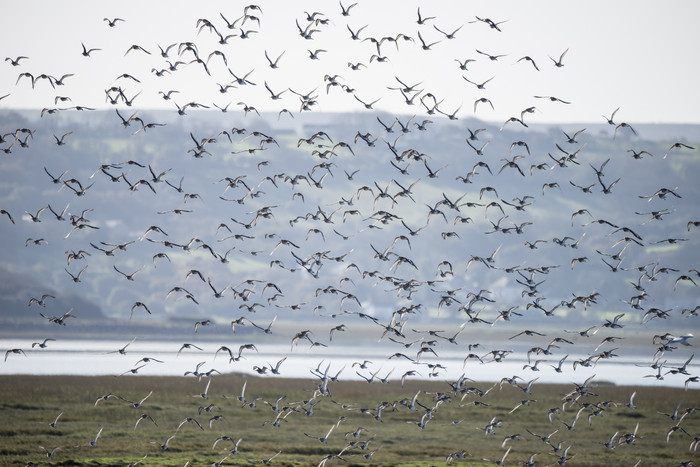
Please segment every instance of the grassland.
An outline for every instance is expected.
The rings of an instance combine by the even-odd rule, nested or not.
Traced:
[[[212,377],[207,399],[200,397],[208,382],[208,378],[127,376],[123,377],[7,376],[0,379],[3,421],[0,430],[0,464],[123,466],[142,460],[138,465],[196,466],[211,465],[231,455],[220,465],[255,465],[281,451],[269,464],[283,466],[319,465],[325,457],[341,454],[342,460],[332,456],[324,465],[445,465],[450,454],[464,452],[464,457],[451,459],[453,464],[492,465],[511,447],[504,465],[523,465],[533,453],[537,465],[557,464],[564,449],[569,446],[567,465],[636,465],[675,465],[695,458],[688,446],[700,430],[697,412],[687,413],[680,422],[669,417],[679,403],[678,419],[690,408],[700,407],[699,391],[654,387],[621,387],[590,382],[589,394],[565,405],[565,411],[548,419],[549,409],[561,408],[564,395],[575,390],[576,385],[532,385],[530,394],[511,384],[498,385],[482,397],[470,391],[455,392],[448,382],[432,381],[391,381],[387,384],[343,381],[328,383],[329,395],[318,395],[318,379],[299,380],[238,375]],[[432,417],[422,429],[417,425],[427,410],[417,404],[415,411],[406,407],[418,390],[417,401],[431,411]],[[270,406],[282,395],[278,408],[289,407],[288,415],[274,425],[277,414]],[[632,432],[639,423],[635,444],[618,443],[618,436]],[[223,435],[240,441],[237,454],[231,454],[232,441],[213,442]],[[473,386],[485,392],[494,383],[466,383],[463,387]],[[544,436],[556,431],[548,445],[525,430]],[[613,450],[602,446],[617,431]],[[562,422],[570,424],[580,409],[581,412],[572,432]],[[493,420],[500,420],[489,435],[484,428]],[[134,428],[141,414],[149,414],[156,422],[144,419]],[[635,409],[625,407],[633,390]],[[137,402],[153,392],[137,409],[128,401]],[[667,432],[677,424],[684,429],[672,432],[667,442]],[[49,425],[59,413],[63,413],[54,429]],[[502,447],[505,436],[520,435]],[[245,405],[238,400],[245,382]],[[41,446],[48,450],[59,447],[49,459]],[[95,403],[97,399],[109,393],[117,396]],[[193,422],[183,422],[188,416],[200,422],[202,430]],[[334,427],[325,444],[318,440]],[[103,428],[95,447],[88,445]],[[386,406],[377,420],[377,408],[384,402]],[[173,434],[166,451],[160,447]],[[363,426],[358,438],[350,434]],[[215,403],[209,412],[198,410]],[[601,408],[600,416],[592,415],[597,407]],[[523,400],[531,401],[513,411]],[[223,418],[210,422],[211,417],[219,415]],[[305,414],[315,402],[311,416]],[[561,442],[558,454],[553,448]]]

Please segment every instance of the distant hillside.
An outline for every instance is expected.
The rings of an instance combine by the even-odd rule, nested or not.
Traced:
[[[535,322],[548,319],[532,303],[549,309],[578,296],[599,296],[588,304],[559,305],[556,315],[574,324],[634,311],[639,322],[645,312],[630,310],[628,303],[643,269],[622,270],[656,264],[679,271],[658,276],[646,286],[656,308],[693,308],[699,294],[689,281],[675,282],[679,275],[698,266],[699,230],[686,228],[689,221],[700,219],[696,201],[700,198],[700,152],[675,148],[667,158],[663,157],[679,134],[699,136],[698,126],[641,125],[635,134],[605,125],[525,128],[518,124],[494,125],[471,119],[454,122],[435,116],[423,132],[416,127],[424,118],[378,114],[314,114],[302,119],[277,123],[277,116],[247,117],[193,111],[185,120],[172,112],[139,111],[142,120],[165,125],[142,131],[136,123],[124,128],[115,112],[64,112],[39,119],[34,112],[0,112],[2,133],[25,127],[34,131],[25,148],[15,146],[0,165],[0,207],[15,216],[15,226],[2,217],[4,279],[0,305],[4,318],[26,315],[29,298],[50,292],[58,297],[43,310],[61,314],[71,308],[83,317],[130,318],[134,302],[146,303],[156,320],[211,318],[224,322],[255,311],[266,317],[305,320],[317,314],[361,311],[386,321],[398,307],[419,304],[413,322],[464,321],[469,296],[485,288],[493,301],[479,304],[490,321],[512,306]],[[45,209],[36,223],[28,216],[49,205],[65,218],[85,216],[80,229]],[[663,187],[678,191],[680,197],[647,198]],[[68,264],[66,252],[73,250],[90,254]],[[55,137],[70,132],[65,145],[57,147]],[[535,293],[523,285],[527,279],[538,283]],[[467,136],[476,128],[484,129],[473,142]],[[70,279],[88,265],[79,283]],[[328,135],[304,142],[321,129]],[[356,135],[369,132],[370,145]],[[557,266],[548,275],[537,268]],[[583,129],[574,143],[566,138]],[[609,220],[617,229],[592,220]],[[656,210],[664,221],[649,219]],[[696,147],[699,139],[681,139]],[[59,184],[51,181],[67,170]],[[537,250],[526,247],[539,239]],[[644,150],[654,155],[631,156]],[[380,124],[393,124],[390,133]],[[673,245],[665,239],[683,239]]]

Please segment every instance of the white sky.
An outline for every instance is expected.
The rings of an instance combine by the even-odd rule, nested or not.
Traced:
[[[386,86],[398,86],[395,76],[444,100],[440,108],[450,114],[461,105],[457,116],[502,122],[534,104],[539,112],[525,117],[529,122],[604,122],[603,116],[620,107],[615,121],[635,123],[700,123],[700,94],[697,90],[700,61],[700,33],[696,23],[700,13],[700,3],[693,0],[664,2],[641,0],[571,2],[567,1],[430,2],[358,0],[349,17],[342,17],[337,1],[258,2],[263,12],[249,11],[260,18],[262,26],[249,39],[231,38],[226,46],[218,44],[218,37],[206,28],[197,34],[196,21],[206,17],[224,35],[230,33],[219,13],[231,21],[241,16],[246,2],[139,2],[127,0],[111,3],[88,1],[49,2],[39,1],[9,2],[0,17],[0,58],[27,56],[16,68],[7,61],[0,62],[0,95],[11,94],[0,102],[0,108],[48,108],[75,105],[113,109],[105,100],[104,89],[121,85],[129,98],[141,91],[133,107],[175,109],[174,103],[162,100],[157,91],[178,90],[174,102],[229,105],[229,111],[241,111],[240,101],[262,110],[299,110],[299,98],[287,91],[275,102],[262,85],[265,80],[276,93],[288,87],[305,93],[318,86],[318,111],[367,111],[356,99],[336,86],[327,95],[322,76],[338,74],[366,102],[381,98],[374,108],[402,114],[422,113],[421,106],[407,106],[398,91],[389,91]],[[216,83],[225,84],[232,80],[219,56],[210,59],[211,78],[195,63],[159,79],[150,70],[166,66],[157,47],[186,41],[195,42],[203,60],[214,50],[225,52],[229,68],[239,76],[254,70],[248,78],[258,86],[245,86],[220,94]],[[376,50],[372,42],[351,41],[346,25],[356,30],[367,24],[360,37],[394,36],[400,32],[413,37],[417,43],[401,42],[398,49],[386,41],[380,49],[390,63],[368,62]],[[317,26],[312,41],[298,35],[295,19],[304,27],[306,12],[323,12],[331,23]],[[46,80],[38,80],[34,89],[25,77],[16,83],[20,72],[57,76],[74,72],[64,86],[52,89]],[[504,22],[499,33],[483,23],[469,23],[477,16]],[[417,31],[429,42],[442,40],[428,51],[419,49]],[[534,95],[555,96],[573,103],[566,105],[535,99]],[[285,51],[276,70],[266,65],[265,49],[273,59]],[[416,23],[418,4],[423,15],[437,17],[421,27]],[[450,32],[463,25],[454,40],[448,40],[432,26]],[[478,83],[494,77],[482,91],[463,80],[463,75]],[[474,101],[482,96],[492,100],[495,110],[481,103],[474,114]],[[81,56],[81,41],[89,48],[102,48],[89,58]],[[563,68],[556,68],[549,56],[556,58],[568,48]],[[456,60],[477,59],[465,72],[459,69]],[[111,29],[103,19],[107,16],[126,19]],[[533,57],[541,71],[518,59],[526,54]],[[152,52],[150,56],[138,51],[124,52],[134,43]],[[309,60],[307,50],[325,49],[318,60]],[[475,51],[507,55],[495,62]],[[347,67],[349,61],[369,65],[357,72]],[[56,95],[70,96],[73,102],[53,104]],[[141,83],[116,78],[124,72],[139,78]],[[176,48],[170,51],[171,61],[177,61]],[[244,27],[258,29],[251,20]]]

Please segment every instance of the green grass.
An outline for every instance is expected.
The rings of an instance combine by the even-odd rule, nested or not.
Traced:
[[[207,381],[189,377],[142,377],[4,376],[0,382],[0,397],[3,419],[0,429],[0,465],[23,465],[30,461],[42,465],[126,465],[147,456],[140,465],[209,465],[222,459],[231,443],[219,442],[214,450],[212,444],[221,434],[240,439],[239,454],[230,456],[222,465],[251,465],[282,451],[270,464],[282,466],[318,465],[326,455],[340,453],[350,441],[370,441],[368,451],[349,447],[342,455],[345,462],[333,458],[325,465],[444,465],[447,455],[466,450],[465,459],[454,459],[453,464],[494,465],[482,459],[499,460],[508,446],[513,446],[504,464],[521,466],[533,452],[539,465],[556,464],[553,448],[526,432],[526,428],[541,436],[559,430],[551,439],[555,445],[561,440],[574,459],[568,465],[633,465],[641,459],[644,465],[672,465],[695,458],[688,448],[692,438],[700,433],[697,413],[688,414],[680,424],[691,436],[681,432],[672,433],[667,444],[666,433],[676,422],[658,412],[671,413],[682,400],[681,415],[686,408],[700,406],[699,391],[656,387],[631,388],[600,384],[589,389],[598,395],[579,398],[580,403],[601,403],[608,400],[623,405],[635,389],[635,410],[621,405],[606,407],[602,416],[587,420],[592,409],[584,408],[572,432],[560,420],[570,423],[581,406],[568,404],[564,413],[554,416],[552,425],[546,416],[549,409],[562,406],[563,395],[574,390],[575,385],[533,385],[530,396],[512,385],[497,386],[485,396],[455,394],[445,381],[408,381],[403,389],[397,380],[389,384],[341,381],[328,383],[332,396],[316,395],[313,417],[302,413],[303,401],[313,398],[318,381],[226,375],[213,378],[207,400],[192,396],[202,392]],[[368,407],[373,415],[382,402],[394,403],[412,397],[419,390],[418,402],[432,408],[438,398],[446,400],[435,407],[434,415],[423,431],[415,424],[426,410],[411,411],[399,403],[384,409],[381,423],[358,409]],[[631,433],[639,422],[639,438],[634,446],[624,444],[610,451],[601,445],[615,432]],[[276,415],[264,401],[272,402],[281,395],[287,396],[279,405],[297,408],[277,428],[271,424]],[[116,397],[93,406],[98,397],[111,393],[135,402],[152,392],[151,396],[137,409]],[[246,380],[246,401],[260,397],[254,409],[235,400]],[[483,429],[494,416],[503,422],[493,435],[486,435]],[[343,417],[324,444],[303,434],[321,437]],[[203,430],[187,422],[176,432],[178,425],[187,417],[193,417],[204,426]],[[136,430],[133,425],[143,412],[152,416],[159,426],[143,419]],[[49,460],[40,448],[63,447]],[[521,439],[500,447],[505,436],[519,433]],[[100,427],[105,427],[95,447],[83,446],[93,439]],[[217,406],[209,413],[198,414],[198,408],[213,403]],[[48,425],[60,412],[64,412],[55,430]],[[523,398],[535,401],[509,413]],[[174,433],[167,452],[158,447]],[[359,438],[344,434],[363,427]],[[472,383],[483,391],[493,386],[487,383]],[[223,415],[209,429],[209,417]],[[362,456],[378,448],[370,461]],[[485,402],[489,406],[474,405],[474,401]],[[351,411],[332,401],[348,405]]]

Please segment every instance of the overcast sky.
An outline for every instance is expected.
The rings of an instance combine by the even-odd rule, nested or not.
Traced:
[[[700,3],[691,0],[666,2],[643,0],[570,2],[532,1],[467,2],[359,1],[345,17],[336,1],[277,2],[259,1],[262,11],[247,11],[260,20],[248,19],[242,30],[253,30],[248,39],[233,37],[221,45],[215,32],[205,27],[198,33],[197,20],[205,17],[224,36],[241,30],[229,30],[220,13],[231,23],[243,15],[245,2],[139,2],[128,0],[110,3],[87,1],[51,2],[35,1],[11,2],[4,6],[0,22],[2,57],[28,56],[17,67],[3,60],[0,82],[0,108],[49,108],[76,105],[100,108],[113,108],[105,99],[105,89],[120,85],[129,99],[139,93],[133,108],[172,108],[192,101],[242,111],[241,101],[262,111],[299,110],[300,98],[287,91],[274,101],[263,85],[265,80],[276,94],[288,88],[304,94],[317,87],[317,111],[367,111],[352,94],[332,86],[327,94],[323,75],[341,75],[337,80],[355,90],[354,95],[368,103],[380,98],[373,108],[401,114],[424,113],[417,97],[414,107],[406,104],[399,91],[386,88],[400,86],[395,77],[425,94],[432,93],[441,101],[440,109],[459,118],[475,117],[499,123],[534,105],[538,111],[525,117],[532,122],[599,122],[619,107],[616,123],[700,123],[700,94],[697,89],[700,48],[700,33],[695,23],[700,14]],[[225,53],[227,66],[217,54],[208,61],[210,77],[198,63],[180,67],[177,72],[158,78],[152,71],[168,66],[158,47],[187,41],[194,42],[203,61],[215,50]],[[384,42],[379,49],[388,62],[369,61],[378,50],[371,41],[351,41],[348,26],[354,31],[366,25],[360,38],[408,35],[415,41]],[[60,77],[68,73],[76,74],[54,89],[46,80],[17,79],[24,72]],[[329,23],[314,25],[310,41],[300,36],[295,22],[306,28],[306,10]],[[256,83],[220,93],[218,88],[234,79],[227,69]],[[169,61],[191,61],[195,56],[188,51],[178,58],[177,47],[171,49]],[[568,101],[569,105],[533,98],[537,95],[552,96]],[[277,69],[269,68],[264,51],[274,60],[284,52]],[[171,101],[164,101],[158,91],[178,90]],[[500,22],[501,33],[475,17]],[[417,25],[417,8],[420,4],[423,17],[436,17]],[[418,31],[427,43],[440,41],[423,51],[418,38]],[[104,16],[126,20],[110,28]],[[84,58],[81,43],[98,50]],[[494,104],[481,103],[474,112],[474,101],[484,96]],[[348,67],[349,62],[367,65],[356,72]],[[479,83],[492,79],[481,90],[463,78]],[[308,52],[320,49],[319,60],[311,60]],[[135,49],[126,54],[131,45],[141,45],[150,55]],[[539,72],[526,60],[517,61],[527,55],[536,62]],[[562,68],[553,64],[566,49]],[[70,97],[72,101],[53,103],[56,96]],[[460,28],[450,40],[434,27],[448,33]],[[472,58],[464,72],[457,63]],[[117,77],[126,72],[142,82]],[[494,61],[476,50],[492,55],[503,55]]]

